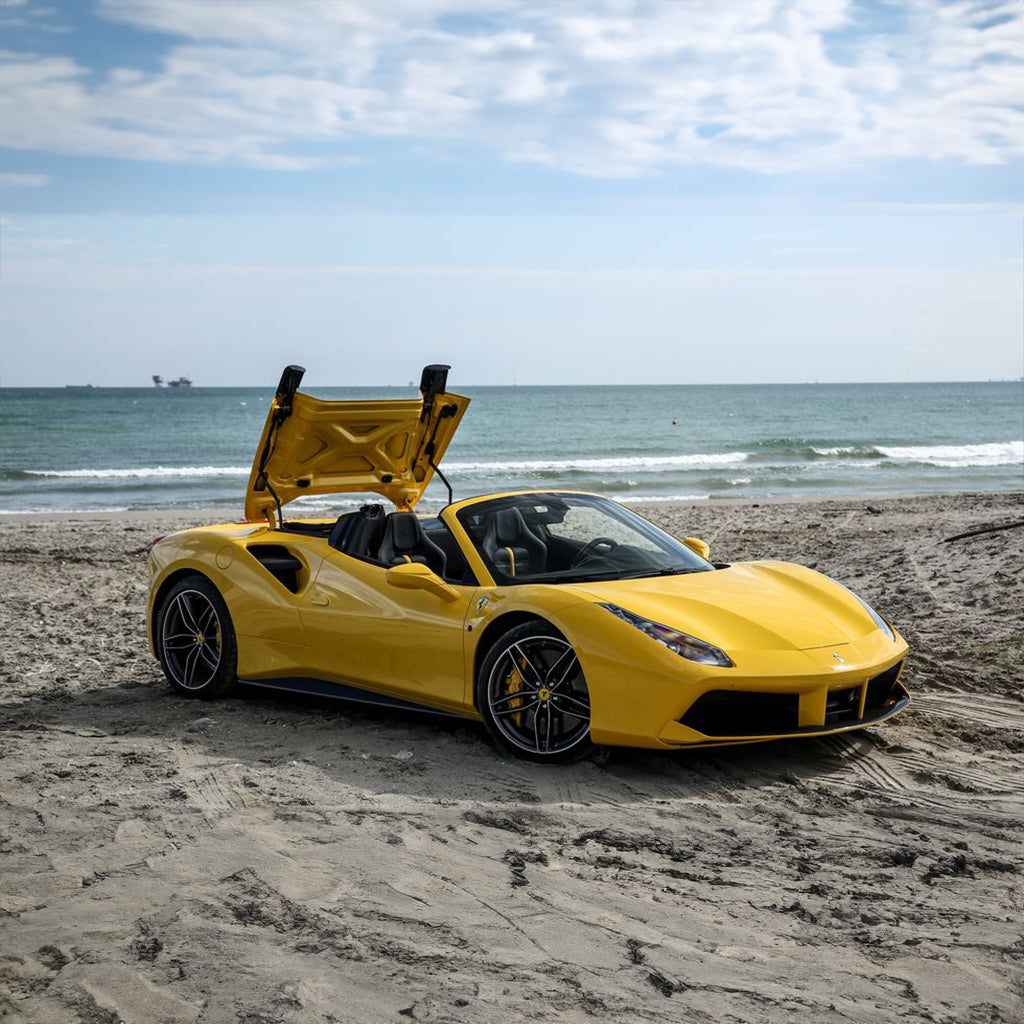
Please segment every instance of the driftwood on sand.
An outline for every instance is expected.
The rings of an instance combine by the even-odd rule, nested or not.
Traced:
[[[1019,520],[1009,523],[989,526],[960,533],[950,537],[944,538],[943,542],[946,543],[980,535],[1008,530],[1024,526],[1024,520]]]

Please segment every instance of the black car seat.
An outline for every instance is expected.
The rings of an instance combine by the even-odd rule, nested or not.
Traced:
[[[445,525],[437,519],[421,520],[421,525],[427,538],[435,543],[444,552],[446,559],[446,573],[443,578],[448,582],[454,582],[466,585],[474,585],[476,581],[468,566],[465,558],[456,539]]]
[[[385,531],[385,518],[384,507],[379,504],[368,504],[361,507],[357,513],[347,515],[339,518],[329,539],[330,546],[356,558],[374,558],[379,548]]]
[[[423,530],[418,516],[412,512],[394,512],[386,517],[383,537],[377,558],[387,566],[397,565],[407,562],[416,562],[425,564],[439,576],[444,577],[446,570],[446,555],[440,547],[427,537]]]
[[[547,548],[543,541],[528,528],[519,510],[513,507],[496,511],[487,526],[482,546],[486,554],[497,569],[508,576],[527,575],[544,571],[547,559]]]

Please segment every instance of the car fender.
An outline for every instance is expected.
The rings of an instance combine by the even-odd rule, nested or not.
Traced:
[[[148,632],[151,651],[155,654],[155,621],[156,603],[160,598],[168,581],[182,573],[195,572],[203,575],[216,586],[227,606],[237,635],[276,645],[305,648],[308,644],[299,613],[301,594],[292,594],[270,575],[245,548],[259,534],[270,533],[262,528],[252,526],[243,529],[201,528],[179,532],[162,539],[151,548],[149,560],[150,594],[147,611]]]

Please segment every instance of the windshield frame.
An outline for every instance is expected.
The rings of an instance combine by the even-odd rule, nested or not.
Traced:
[[[657,577],[715,570],[715,566],[676,538],[626,506],[600,495],[584,492],[554,491],[529,491],[483,497],[464,504],[460,503],[451,510],[466,543],[496,586],[517,586],[533,584],[569,584]],[[596,569],[588,572],[569,567],[521,576],[509,575],[498,566],[484,548],[480,525],[472,522],[474,517],[512,507],[519,508],[531,530],[538,532],[538,523],[529,521],[536,516],[536,505],[557,506],[558,503],[595,508],[619,524],[633,530],[663,552],[670,564],[660,567],[642,566]]]

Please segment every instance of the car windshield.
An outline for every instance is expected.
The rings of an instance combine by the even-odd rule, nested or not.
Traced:
[[[595,496],[551,493],[536,493],[508,496],[472,504],[456,514],[497,584],[544,582],[565,583],[671,575],[712,570],[713,566],[682,543],[616,502]]]

